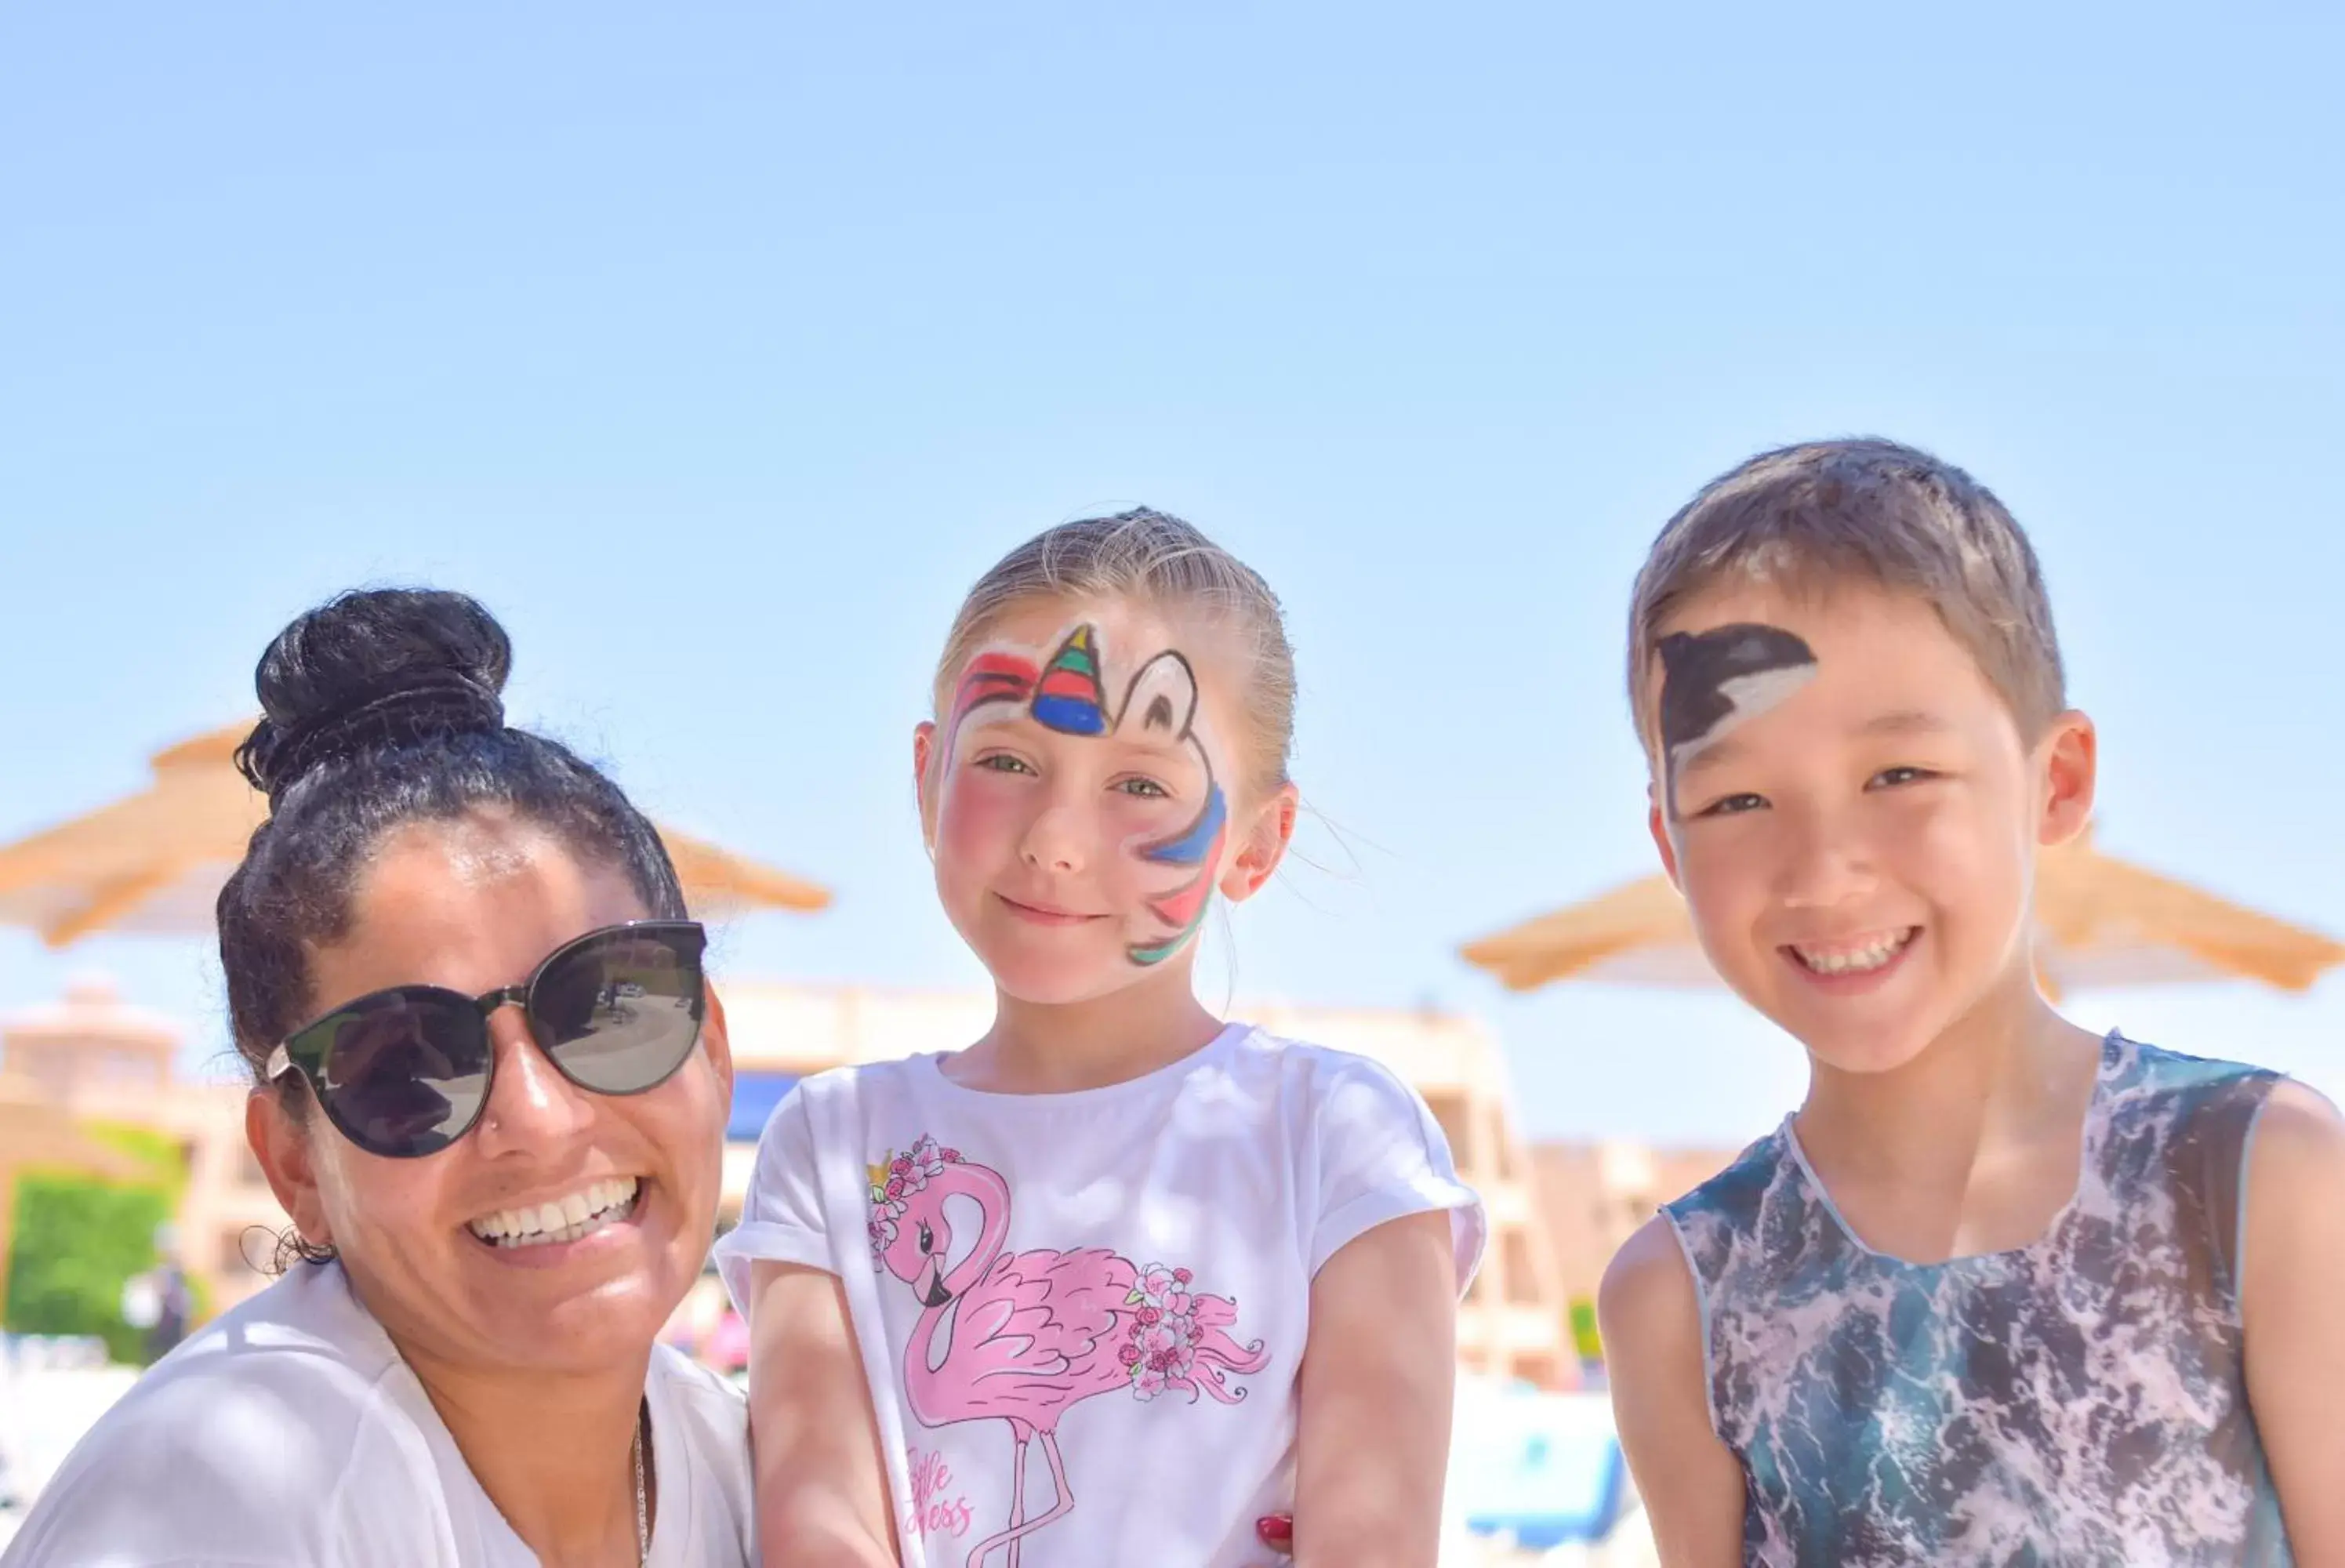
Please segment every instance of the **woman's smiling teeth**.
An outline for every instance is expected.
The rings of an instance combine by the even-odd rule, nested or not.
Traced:
[[[630,1216],[639,1193],[639,1178],[603,1179],[559,1199],[545,1204],[500,1211],[471,1221],[468,1228],[482,1240],[499,1247],[513,1248],[574,1241]]]
[[[1880,933],[1851,942],[1830,944],[1792,944],[1788,949],[1810,971],[1822,975],[1861,974],[1879,969],[1894,958],[1920,934],[1917,926]]]

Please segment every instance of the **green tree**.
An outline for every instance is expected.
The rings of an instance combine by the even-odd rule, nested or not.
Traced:
[[[127,1184],[107,1183],[64,1173],[23,1172],[15,1182],[15,1210],[7,1295],[0,1320],[13,1333],[100,1336],[116,1361],[143,1361],[146,1335],[122,1320],[123,1287],[157,1262],[153,1242],[158,1229],[174,1216],[187,1178],[180,1149],[172,1138],[146,1128],[99,1124],[86,1128],[94,1136],[143,1159],[154,1173],[150,1180]]]

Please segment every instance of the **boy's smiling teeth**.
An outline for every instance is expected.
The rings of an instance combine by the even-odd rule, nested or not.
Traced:
[[[631,1177],[597,1181],[550,1203],[499,1211],[471,1221],[468,1227],[478,1239],[499,1247],[513,1248],[576,1240],[631,1215],[639,1193],[640,1179]]]
[[[1854,941],[1828,944],[1790,944],[1789,950],[1811,972],[1826,975],[1866,973],[1884,966],[1919,935],[1919,926],[1881,932]]]

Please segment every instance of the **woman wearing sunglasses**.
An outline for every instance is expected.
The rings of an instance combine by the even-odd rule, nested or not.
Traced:
[[[753,1560],[745,1413],[732,1389],[654,1341],[701,1269],[714,1227],[731,1070],[721,1012],[702,976],[703,940],[655,832],[613,784],[558,744],[505,726],[499,697],[511,653],[503,631],[470,598],[425,591],[350,593],[299,619],[269,646],[257,674],[264,717],[239,758],[272,808],[218,903],[221,956],[237,1047],[252,1071],[249,1140],[298,1231],[291,1272],[160,1361],[93,1430],[52,1482],[5,1559],[16,1564],[342,1568],[729,1568]]]

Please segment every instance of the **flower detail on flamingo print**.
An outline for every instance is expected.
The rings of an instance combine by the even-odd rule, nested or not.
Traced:
[[[1124,1301],[1127,1317],[1119,1358],[1130,1376],[1134,1398],[1151,1401],[1171,1388],[1188,1392],[1193,1400],[1203,1391],[1226,1403],[1244,1397],[1244,1388],[1232,1389],[1223,1379],[1223,1370],[1259,1353],[1259,1343],[1242,1350],[1222,1330],[1235,1321],[1235,1303],[1226,1298],[1192,1291],[1193,1271],[1152,1264],[1135,1270],[1135,1280]]]
[[[867,1236],[877,1265],[887,1248],[893,1243],[898,1233],[898,1222],[906,1213],[906,1199],[926,1179],[912,1169],[908,1158],[896,1156],[891,1152],[867,1168],[868,1189]]]
[[[940,1148],[934,1137],[924,1134],[901,1153],[890,1149],[867,1168],[868,1189],[868,1235],[876,1261],[895,1239],[909,1201],[925,1189],[930,1179],[942,1174],[948,1164],[959,1163],[961,1158],[959,1150]]]

